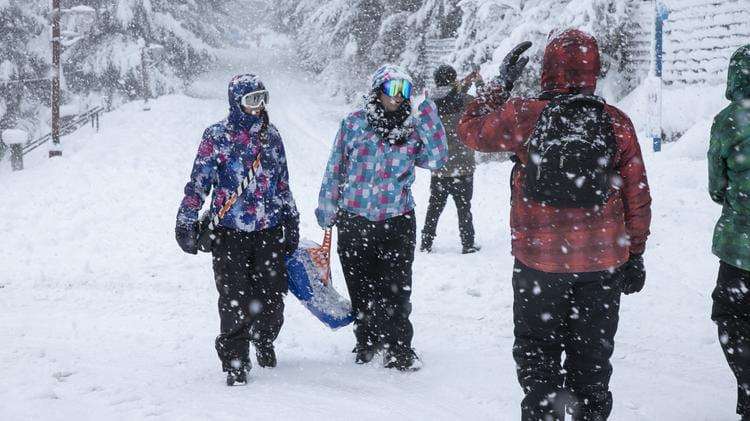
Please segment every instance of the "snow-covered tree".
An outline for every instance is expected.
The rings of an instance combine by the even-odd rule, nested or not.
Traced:
[[[406,33],[410,36],[406,39],[405,46],[400,55],[399,63],[412,73],[418,83],[422,85],[433,76],[424,73],[425,68],[424,53],[427,39],[455,37],[461,21],[463,12],[458,6],[458,0],[423,0],[420,6],[410,14],[406,22]]]
[[[463,0],[458,3],[463,15],[460,27],[456,30],[458,51],[451,59],[456,63],[463,64],[481,64],[490,60],[503,38],[508,36],[515,24],[519,22],[520,5],[516,2],[512,2],[496,0]]]
[[[46,38],[44,20],[40,15],[40,11],[32,4],[25,4],[15,1],[0,1],[0,31],[3,41],[0,45],[0,130],[8,128],[20,128],[33,132],[33,122],[38,112],[37,103],[49,97],[49,85],[45,80],[49,58],[43,55],[39,47],[45,45]]]
[[[421,76],[420,61],[426,37],[451,35],[458,26],[460,11],[456,6],[457,0],[359,0],[355,1],[337,0],[322,2],[315,0],[281,0],[271,9],[279,23],[278,28],[289,32],[294,38],[301,63],[321,75],[322,80],[329,81],[335,91],[353,98],[359,97],[353,94],[364,89],[369,75],[382,63],[391,62],[405,66],[418,80]]]
[[[527,52],[530,62],[523,76],[519,81],[516,93],[531,95],[538,94],[542,59],[548,36],[552,31],[567,28],[579,28],[596,36],[601,52],[603,77],[619,79],[623,77],[624,49],[628,36],[625,26],[627,22],[627,3],[614,0],[589,0],[583,1],[561,0],[554,1],[542,0],[462,0],[459,4],[464,12],[464,19],[458,33],[458,49],[451,59],[460,66],[465,66],[467,62],[481,64],[485,78],[494,76],[506,53],[515,45],[526,40],[533,41],[533,46]],[[620,91],[608,93],[618,98],[629,88],[626,83]]]
[[[64,103],[80,103],[79,108],[101,102],[99,97],[130,99],[144,96],[141,54],[145,47],[160,45],[165,53],[149,67],[150,91],[154,95],[180,89],[214,60],[215,48],[243,39],[248,32],[248,20],[244,17],[254,10],[247,7],[269,2],[254,0],[61,0],[63,15],[62,87]],[[50,16],[50,0],[0,0],[0,31],[3,41],[0,48],[0,126],[13,126],[20,117],[44,129],[48,121],[49,81],[51,61]],[[71,8],[91,10],[95,15],[95,23],[87,33],[76,36],[65,36]],[[25,83],[7,81],[25,79]]]
[[[329,91],[350,96],[363,88],[366,77],[373,69],[368,54],[377,36],[383,7],[378,0],[334,0],[321,3],[317,0],[281,0],[270,10],[278,23],[277,29],[288,31],[293,38],[296,53],[302,65],[319,74],[323,82],[328,84]]]
[[[603,73],[606,77],[623,78],[621,72],[624,61],[624,45],[627,41],[627,2],[612,0],[413,0],[406,1],[384,0],[330,1],[304,0],[280,0],[272,9],[280,28],[292,34],[302,63],[320,74],[322,79],[332,81],[340,92],[347,92],[359,85],[350,79],[360,79],[359,87],[376,65],[385,62],[394,62],[407,68],[419,83],[431,75],[424,74],[425,64],[424,50],[427,39],[457,37],[457,51],[446,59],[464,74],[474,65],[482,65],[485,78],[497,74],[497,67],[507,51],[521,41],[530,40],[535,44],[529,52],[531,60],[528,70],[519,84],[519,93],[533,94],[537,90],[542,53],[549,32],[555,28],[575,27],[588,31],[598,38],[602,53]],[[615,96],[620,97],[625,92],[614,92]],[[629,84],[623,83],[625,91]]]
[[[225,35],[236,33],[238,25],[233,24],[238,20],[231,18],[234,2],[219,0],[204,1],[188,0],[177,2],[166,0],[75,0],[81,4],[94,8],[97,12],[96,25],[91,32],[66,50],[64,57],[68,85],[71,90],[78,92],[94,89],[107,91],[107,95],[120,94],[129,98],[143,96],[141,54],[143,49],[155,45],[163,46],[165,54],[149,68],[150,84],[149,90],[160,93],[176,89],[202,71],[212,59],[212,53]]]

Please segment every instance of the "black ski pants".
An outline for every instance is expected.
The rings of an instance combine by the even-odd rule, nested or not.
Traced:
[[[431,179],[430,188],[431,193],[424,226],[422,232],[422,236],[431,244],[432,239],[436,236],[436,230],[439,218],[447,203],[448,195],[452,196],[457,210],[460,236],[463,247],[469,247],[474,245],[474,241],[475,233],[473,223],[473,217],[471,211],[471,201],[473,194],[473,175],[468,176],[452,177],[437,177],[433,176]]]
[[[414,211],[409,213],[377,222],[345,212],[340,212],[337,218],[338,251],[355,317],[354,324],[354,331],[358,347],[371,347],[378,344],[386,346],[394,353],[410,348],[413,335],[413,328],[409,318],[412,307],[410,300],[412,281],[412,267],[416,242],[416,225]]]
[[[288,288],[283,246],[281,241],[283,237],[282,227],[279,225],[270,229],[253,232],[245,232],[217,227],[213,249],[213,264],[216,286],[219,294],[218,305],[220,320],[220,333],[216,339],[216,349],[224,371],[249,365],[249,341],[260,346],[272,344],[280,332],[284,319],[283,315],[284,305],[283,298]]]
[[[619,272],[549,273],[531,269],[516,259],[513,274],[514,302],[514,329],[515,339],[513,350],[519,382],[526,394],[522,402],[522,421],[564,421],[566,407],[574,416],[573,420],[591,420],[596,414],[606,419],[611,412],[612,400],[609,385],[612,369],[610,358],[614,349],[614,340],[619,318],[620,290],[618,284]],[[566,360],[561,364],[563,351]]]
[[[748,290],[750,286],[750,272],[721,261],[719,269],[717,283],[712,295],[713,302],[712,315],[712,320],[717,323],[719,339],[727,361],[737,380],[737,413],[744,416],[750,416],[750,294]]]

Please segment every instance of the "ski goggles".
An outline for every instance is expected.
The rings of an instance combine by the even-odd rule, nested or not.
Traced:
[[[383,91],[386,95],[390,97],[394,97],[399,94],[406,99],[410,98],[412,88],[412,84],[410,81],[402,79],[396,79],[394,80],[388,80],[384,82],[383,87]]]
[[[251,92],[242,96],[240,102],[243,107],[250,108],[258,108],[262,106],[265,107],[269,102],[269,94],[267,90],[260,90]]]

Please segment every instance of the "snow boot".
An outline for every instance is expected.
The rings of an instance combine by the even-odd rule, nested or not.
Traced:
[[[263,368],[272,368],[277,366],[277,360],[275,352],[274,344],[268,344],[266,345],[255,345],[256,351],[256,355],[257,361],[259,366]]]
[[[580,417],[576,417],[572,419],[575,421],[606,421],[606,417],[603,415],[596,413],[587,413]]]
[[[468,246],[464,246],[462,249],[462,254],[469,254],[477,252],[482,249],[481,248],[481,247],[475,244]]]
[[[569,413],[571,413],[573,421],[606,421],[612,409],[611,392],[598,392],[588,396],[578,396],[576,399],[571,396],[566,399],[570,400],[567,404]]]
[[[420,247],[420,251],[422,252],[431,253],[434,237],[430,235],[426,234],[422,234],[422,238]]]
[[[422,363],[421,361],[412,348],[406,348],[387,352],[384,362],[384,368],[394,368],[400,371],[416,371],[422,368]]]
[[[377,351],[376,346],[374,345],[363,345],[357,344],[352,351],[355,355],[355,364],[366,364],[372,361]]]
[[[242,367],[236,369],[232,369],[227,372],[226,382],[228,386],[233,386],[246,385],[248,372],[250,371],[250,366]]]

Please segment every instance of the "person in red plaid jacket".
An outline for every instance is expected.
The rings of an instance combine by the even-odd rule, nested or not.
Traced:
[[[515,339],[513,351],[519,381],[526,395],[521,404],[523,420],[564,420],[566,407],[576,420],[607,420],[613,403],[608,383],[613,369],[610,363],[618,321],[620,296],[640,291],[646,281],[642,258],[651,220],[651,199],[643,160],[633,125],[625,113],[608,104],[600,108],[611,122],[616,145],[606,200],[594,208],[556,207],[530,199],[524,189],[525,168],[530,164],[528,146],[538,120],[550,99],[566,95],[593,96],[600,68],[599,48],[593,37],[579,30],[566,30],[556,35],[551,35],[544,53],[541,82],[542,94],[538,99],[510,98],[510,92],[529,59],[520,55],[532,44],[527,41],[513,49],[500,67],[500,76],[486,85],[467,109],[459,125],[459,137],[468,147],[483,152],[509,151],[515,153],[511,194],[511,217],[512,253],[516,259],[513,274]]]

